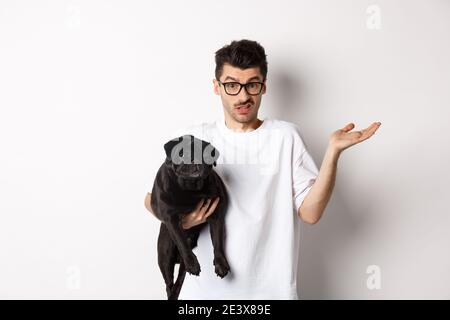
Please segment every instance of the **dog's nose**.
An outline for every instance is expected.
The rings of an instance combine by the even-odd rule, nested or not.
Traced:
[[[198,164],[194,164],[196,165],[184,166],[182,167],[180,171],[182,173],[188,175],[198,175],[201,173],[201,169],[199,165]]]
[[[193,173],[198,173],[200,170],[198,165],[195,165],[194,168]]]

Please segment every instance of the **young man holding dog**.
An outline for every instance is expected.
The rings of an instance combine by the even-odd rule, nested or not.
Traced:
[[[230,206],[226,215],[226,253],[231,272],[223,279],[215,277],[212,261],[213,257],[212,247],[207,230],[200,235],[197,246],[194,250],[202,267],[202,271],[199,277],[187,274],[179,299],[298,299],[296,284],[299,246],[299,219],[309,224],[315,224],[320,220],[330,198],[335,183],[338,159],[342,151],[371,137],[382,123],[376,122],[364,130],[350,132],[354,127],[353,122],[332,133],[319,171],[302,139],[298,126],[289,122],[272,119],[258,120],[258,113],[262,98],[266,91],[267,63],[264,48],[253,40],[234,41],[216,52],[216,77],[213,81],[214,91],[222,100],[224,118],[211,123],[205,123],[186,128],[183,134],[191,134],[212,143],[221,153],[216,170],[225,183],[230,199]],[[203,199],[192,212],[183,218],[183,228],[188,228],[206,221],[207,217],[213,213],[220,199]],[[151,212],[149,193],[145,200],[145,207]]]

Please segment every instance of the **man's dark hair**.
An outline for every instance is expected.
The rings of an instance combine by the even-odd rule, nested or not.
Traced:
[[[232,41],[231,44],[224,46],[215,53],[215,61],[216,63],[215,76],[218,81],[222,73],[224,64],[228,63],[234,67],[237,67],[241,69],[245,69],[255,67],[259,67],[261,73],[263,77],[263,82],[266,78],[267,74],[267,63],[265,51],[263,47],[258,42],[245,39],[238,41]]]

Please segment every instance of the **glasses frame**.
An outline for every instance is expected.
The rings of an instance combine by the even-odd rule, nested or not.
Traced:
[[[243,86],[244,88],[245,86],[245,91],[246,91],[248,95],[255,96],[260,95],[265,85],[265,83],[263,82],[255,82],[255,81],[244,84],[237,82],[233,81],[229,82],[222,82],[219,80],[217,80],[220,85],[223,85],[224,91],[225,91],[227,95],[235,96],[238,95],[241,91]],[[227,92],[225,85],[230,83],[237,84],[240,86],[238,92],[234,94],[231,94]],[[249,93],[247,86],[251,84],[255,84],[256,83],[261,85],[260,91],[258,93],[254,94]]]

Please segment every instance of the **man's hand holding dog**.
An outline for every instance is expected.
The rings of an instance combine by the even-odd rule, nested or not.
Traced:
[[[203,199],[197,204],[195,208],[191,213],[187,214],[182,217],[182,229],[188,229],[194,226],[204,223],[209,216],[214,213],[214,209],[215,210],[219,201],[219,196],[212,203],[211,200],[213,199],[206,199],[208,200]]]

